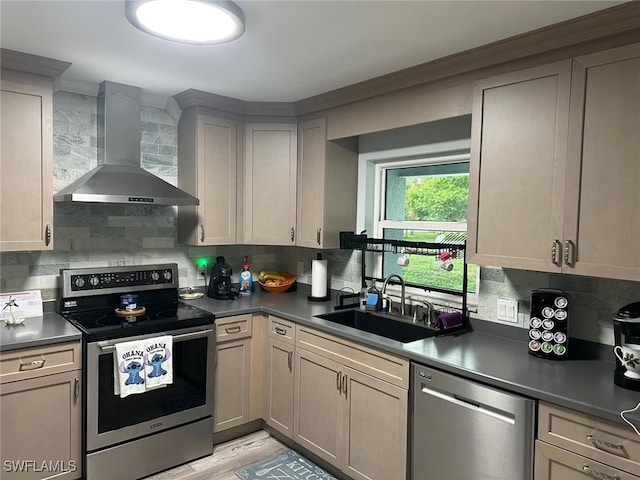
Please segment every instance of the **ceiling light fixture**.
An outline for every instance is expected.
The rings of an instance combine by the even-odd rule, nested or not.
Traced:
[[[146,33],[165,39],[183,43],[204,45],[225,43],[239,38],[244,32],[244,15],[241,9],[234,3],[230,1],[196,0],[126,0],[125,5],[125,14],[130,23]]]

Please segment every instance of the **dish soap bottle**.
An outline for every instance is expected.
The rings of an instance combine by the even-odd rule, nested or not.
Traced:
[[[244,256],[243,262],[243,266],[242,270],[239,275],[239,286],[238,290],[240,295],[250,295],[253,291],[253,285],[252,274],[249,268],[248,256]]]

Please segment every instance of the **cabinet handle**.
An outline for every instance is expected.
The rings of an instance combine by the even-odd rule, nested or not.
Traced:
[[[225,331],[227,334],[238,333],[241,331],[241,327],[238,325],[231,327],[225,327]]]
[[[321,228],[318,228],[316,234],[316,240],[318,245],[322,244],[321,243]]]
[[[341,391],[341,380],[342,374],[341,372],[337,372],[336,381],[336,386],[338,391]]]
[[[293,225],[291,228],[290,234],[291,242],[293,242],[295,237],[295,231]]]
[[[43,368],[45,364],[45,358],[43,358],[39,360],[35,360],[28,362],[23,362],[21,358],[19,361],[19,371],[30,370],[34,370],[36,369]]]
[[[562,250],[562,246],[560,240],[556,239],[554,239],[552,243],[551,256],[551,260],[553,264],[557,266],[561,266],[562,261],[561,258],[559,260],[559,255]]]
[[[343,375],[342,378],[342,390],[346,397],[347,393],[347,375]]]
[[[616,444],[606,441],[597,438],[590,434],[587,435],[587,440],[593,444],[593,446],[601,450],[604,449],[610,450],[614,450],[614,452],[607,452],[612,453],[621,456],[625,456],[624,447],[620,442]]]
[[[620,478],[617,474],[611,475],[601,472],[592,469],[589,465],[585,464],[583,467],[583,471],[588,475],[594,478],[602,480],[620,480]]]
[[[74,404],[77,403],[78,400],[80,395],[80,382],[78,378],[76,376],[74,383],[74,391],[73,396]]]
[[[287,332],[286,331],[284,328],[278,327],[276,325],[275,329],[275,333],[279,334],[280,335],[285,336]]]
[[[50,225],[48,224],[47,223],[45,230],[45,245],[48,246],[50,245],[51,241],[51,234],[52,234],[51,230],[52,230]]]
[[[565,265],[573,267],[575,263],[575,247],[574,243],[570,240],[566,240],[564,246],[564,261]]]
[[[291,373],[293,367],[292,360],[293,353],[294,352],[290,351],[288,353],[288,367]]]
[[[201,233],[201,242],[204,242],[205,240],[205,232],[204,225],[202,224],[200,225]]]

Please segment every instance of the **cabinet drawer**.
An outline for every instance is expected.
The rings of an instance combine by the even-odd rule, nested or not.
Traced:
[[[291,344],[295,343],[295,323],[269,314],[269,336],[275,339]]]
[[[296,325],[296,346],[314,352],[357,370],[398,386],[408,389],[409,381],[409,360],[381,351],[303,326]]]
[[[58,373],[81,369],[81,341],[39,347],[35,347],[3,352],[0,352],[0,383],[4,383]]]
[[[535,446],[535,451],[534,480],[590,480],[594,479],[605,480],[640,480],[640,477],[631,474],[571,452],[537,440]]]
[[[216,342],[218,343],[249,337],[251,337],[252,331],[252,316],[249,314],[217,319],[216,320]]]
[[[572,451],[576,453],[610,466],[640,476],[640,439],[631,428],[620,425],[547,403],[539,402],[538,423],[538,438],[546,442]]]

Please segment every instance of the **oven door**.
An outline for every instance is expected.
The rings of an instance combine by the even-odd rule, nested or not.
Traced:
[[[209,326],[138,336],[88,343],[86,354],[86,451],[90,452],[148,435],[211,416],[213,411],[213,398],[215,341],[214,332]],[[156,337],[163,335],[173,335],[173,383],[144,393],[131,394],[124,398],[114,394],[114,363],[115,345],[120,342],[126,342]]]

